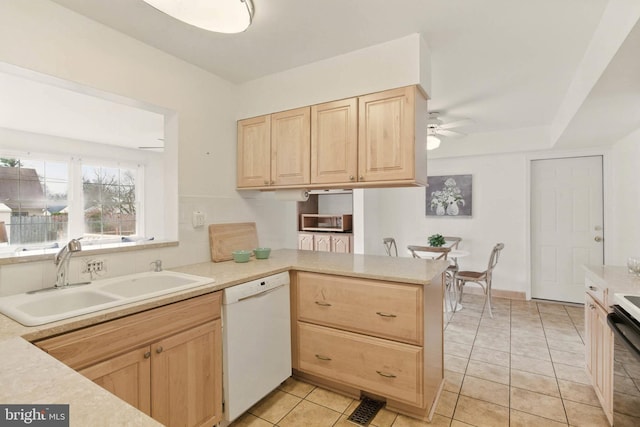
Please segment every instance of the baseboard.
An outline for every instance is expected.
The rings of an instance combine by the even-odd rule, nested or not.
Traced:
[[[526,300],[526,293],[523,291],[503,290],[499,289],[492,289],[492,296],[498,298],[503,298],[515,300]],[[471,285],[473,286],[464,286],[464,294],[484,295],[483,291],[481,287]]]

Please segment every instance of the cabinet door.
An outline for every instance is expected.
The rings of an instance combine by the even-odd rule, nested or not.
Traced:
[[[259,117],[238,121],[237,128],[237,187],[263,187],[270,185],[271,175],[271,145],[270,141],[271,135],[271,122],[270,115],[266,115]]]
[[[167,426],[211,426],[220,421],[222,412],[222,393],[221,319],[210,322],[160,341],[151,346],[152,356],[151,376],[152,392],[152,417]]]
[[[323,251],[330,252],[331,250],[331,235],[318,234],[314,236],[314,250],[317,251]]]
[[[592,350],[595,344],[594,330],[593,326],[595,322],[595,305],[592,297],[585,293],[585,367],[588,375],[592,380],[594,377],[593,368],[595,364],[594,361],[595,354]]]
[[[96,364],[83,369],[78,372],[131,405],[151,416],[150,399],[150,348],[146,346]]]
[[[359,117],[358,160],[358,180],[363,182],[410,179],[414,179],[415,170],[415,155],[424,155],[426,163],[426,153],[414,153],[415,147],[415,87],[407,87],[377,93],[365,96],[359,98],[358,112]]]
[[[353,98],[311,106],[311,183],[343,183],[356,181],[357,171],[357,99]]]
[[[585,308],[585,335],[586,339],[585,348],[585,361],[587,374],[589,375],[596,394],[609,421],[612,422],[613,418],[613,356],[614,340],[613,333],[607,323],[607,311],[600,306],[591,296],[587,294]]]
[[[310,107],[296,109],[277,113],[271,115],[271,179],[274,185],[282,186],[287,185],[308,184],[310,180]]]
[[[331,238],[331,251],[339,253],[351,253],[350,235],[333,235]]]
[[[298,238],[298,249],[301,250],[314,250],[314,238],[313,234],[307,233],[299,233]]]

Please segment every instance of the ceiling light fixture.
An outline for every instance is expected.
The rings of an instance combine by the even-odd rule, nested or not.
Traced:
[[[147,3],[162,12],[188,24],[213,32],[226,33],[239,33],[245,31],[250,25],[252,21],[254,13],[253,2],[250,0],[143,0]]]
[[[428,150],[432,150],[437,149],[440,145],[441,142],[439,138],[433,135],[428,135],[427,138],[426,149]]]

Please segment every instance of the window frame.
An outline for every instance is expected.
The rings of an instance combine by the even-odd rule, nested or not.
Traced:
[[[47,252],[55,242],[61,247],[72,238],[85,237],[85,231],[83,181],[83,174],[82,169],[83,165],[133,170],[135,174],[135,185],[136,229],[135,234],[127,236],[134,241],[145,237],[145,210],[146,204],[144,200],[145,190],[144,186],[146,170],[145,162],[129,162],[116,159],[93,156],[85,157],[38,151],[24,151],[0,148],[0,157],[27,160],[63,163],[67,165],[67,176],[68,189],[66,198],[68,210],[67,239],[54,241],[44,241],[35,243],[0,246],[0,255],[4,255],[21,252],[29,252],[41,250]],[[100,246],[121,243],[121,236],[114,236],[112,239],[107,237],[85,242],[85,246]],[[55,253],[56,248],[52,248]]]

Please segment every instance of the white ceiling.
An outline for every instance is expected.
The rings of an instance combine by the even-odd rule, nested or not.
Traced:
[[[244,33],[233,35],[210,33],[174,20],[139,0],[52,0],[59,4],[209,71],[232,82],[239,83],[418,32],[430,46],[432,67],[432,88],[430,110],[442,112],[452,118],[463,117],[470,118],[475,122],[461,130],[470,135],[519,129],[551,126],[580,67],[582,60],[603,16],[608,0],[255,0],[255,17],[252,26]],[[625,43],[558,140],[568,146],[609,143],[639,127],[637,79],[619,77],[630,69],[637,70],[639,62],[632,44],[627,48]],[[613,126],[600,126],[597,139],[592,138],[596,129],[595,116],[601,116],[603,109],[615,119]],[[611,108],[601,105],[603,101],[611,104]],[[635,105],[635,110],[624,106]]]

